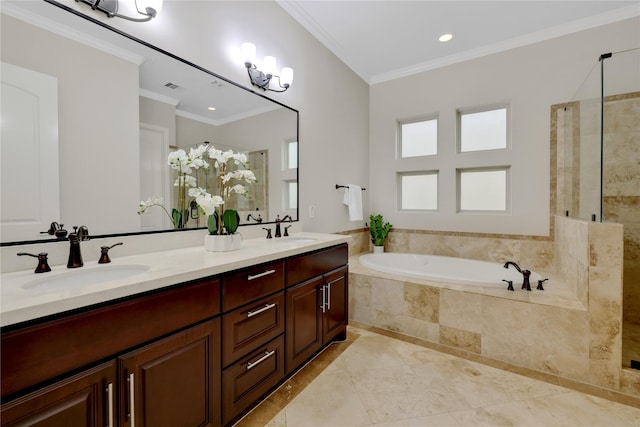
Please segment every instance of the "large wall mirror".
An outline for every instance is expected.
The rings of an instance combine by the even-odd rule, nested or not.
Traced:
[[[241,225],[273,222],[277,216],[298,219],[298,112],[293,109],[85,16],[52,1],[2,1],[1,6],[2,116],[1,245],[56,239],[44,233],[54,221],[70,231],[73,226],[86,225],[93,236],[168,231],[176,229],[161,207],[149,209],[142,215],[137,214],[140,202],[154,197],[163,199],[163,207],[169,211],[176,205],[175,175],[166,162],[171,151],[209,144],[217,148],[245,152],[258,181],[249,190],[249,197],[238,196],[233,205],[241,214]],[[207,221],[194,209],[185,227],[204,227]]]

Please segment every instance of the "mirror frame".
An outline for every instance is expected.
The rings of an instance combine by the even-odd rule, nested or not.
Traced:
[[[83,13],[69,7],[54,0],[42,0],[49,4],[104,28],[130,40],[171,58],[178,61],[184,65],[192,67],[213,77],[278,105],[295,113],[296,115],[296,138],[298,143],[297,158],[296,181],[298,182],[297,191],[296,222],[300,221],[300,209],[299,198],[300,194],[299,175],[300,146],[299,137],[299,111],[252,89],[244,86],[227,78],[182,58],[172,53],[151,44]],[[100,235],[91,235],[93,239],[127,236],[144,235],[164,233],[183,232],[206,229],[206,227],[199,227],[197,228],[173,229],[131,232],[106,234]],[[32,244],[53,243],[67,240],[65,239],[48,238],[20,241],[4,242],[0,242],[0,247]],[[257,224],[249,223],[239,225],[244,226],[272,224],[276,221],[267,221]]]

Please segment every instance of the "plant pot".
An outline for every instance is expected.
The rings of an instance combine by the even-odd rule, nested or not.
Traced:
[[[374,254],[379,253],[383,253],[384,251],[384,246],[373,246],[373,252]]]
[[[242,238],[240,234],[220,235],[214,235],[206,234],[204,244],[206,251],[213,252],[221,252],[237,250],[241,247]]]

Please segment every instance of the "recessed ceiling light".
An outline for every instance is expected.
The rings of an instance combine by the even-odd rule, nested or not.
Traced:
[[[446,33],[439,36],[438,39],[441,42],[447,42],[453,39],[453,34],[449,33]]]
[[[216,109],[215,107],[208,107],[208,110],[213,111],[217,110]]]

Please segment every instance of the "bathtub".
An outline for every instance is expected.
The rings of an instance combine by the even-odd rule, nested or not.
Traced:
[[[362,266],[379,271],[433,281],[475,286],[507,289],[507,284],[501,280],[512,280],[514,289],[520,289],[523,281],[523,275],[512,267],[505,269],[502,264],[491,262],[459,258],[441,256],[404,253],[370,253],[359,256],[359,262]],[[537,282],[543,277],[531,271],[530,282],[532,290],[536,290]]]

